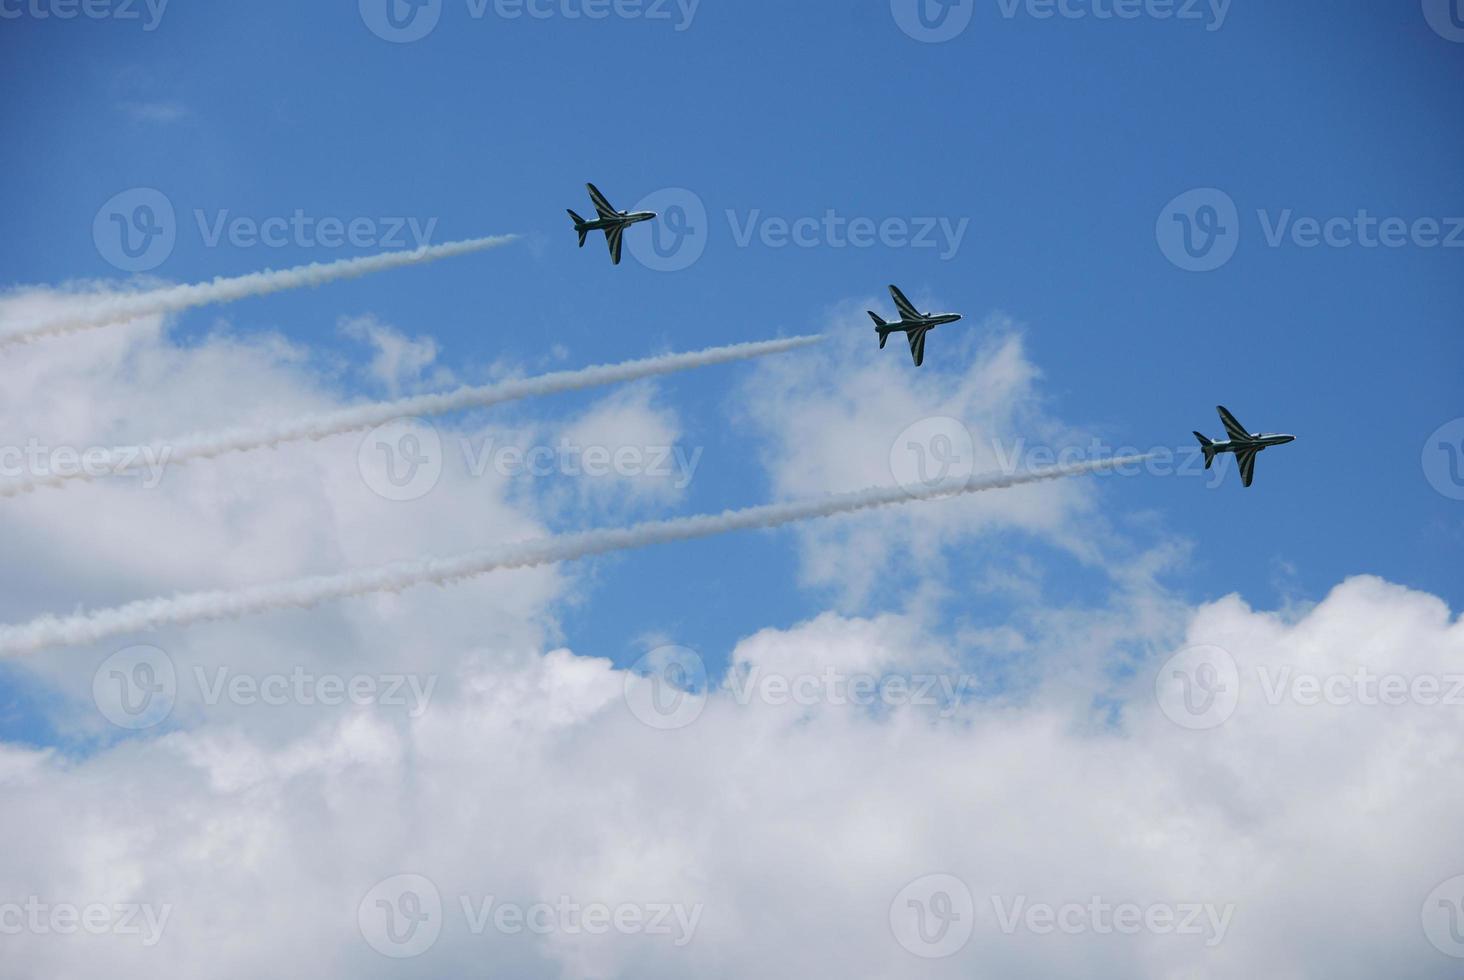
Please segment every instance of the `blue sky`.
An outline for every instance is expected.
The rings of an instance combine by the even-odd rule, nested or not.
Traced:
[[[152,486],[108,478],[20,494],[0,472],[0,973],[80,976],[102,954],[115,977],[684,976],[1439,976],[1464,956],[1464,868],[1457,849],[1463,733],[1464,357],[1464,0],[357,0],[212,4],[79,0],[0,0],[0,359],[0,469],[28,441],[78,450],[288,421],[449,386],[821,331],[825,344],[629,385],[503,404],[406,430],[447,447],[436,482],[404,501],[383,484],[379,430],[191,461]],[[1168,452],[1193,465],[1193,429],[1220,436],[1219,403],[1252,428],[1299,437],[1260,458],[1255,487],[1162,471],[1064,480],[455,581],[298,607],[297,589],[241,618],[191,623],[83,612],[204,589],[214,610],[250,600],[248,588],[590,529],[884,485],[909,475],[904,451],[944,435],[982,473],[1009,452]],[[507,247],[13,346],[11,325],[111,306],[117,294],[502,233],[522,236]],[[571,437],[586,445],[696,454],[692,480],[466,472],[456,442],[551,446]],[[650,902],[697,912],[681,944],[624,926],[598,936],[559,920],[542,936],[461,915],[494,899],[541,909],[561,896],[640,914]],[[175,912],[152,945],[115,925],[83,942],[15,916],[26,895],[90,923],[90,904]],[[625,263],[613,268],[600,239],[579,250],[566,209],[591,214],[585,181],[662,218],[628,232]],[[880,351],[865,309],[891,315],[890,282],[926,309],[966,314],[934,333],[919,371],[898,340]],[[818,685],[792,700],[761,684],[933,679],[944,697],[860,703]],[[1146,925],[1125,936],[1088,916],[1104,900],[1167,913],[1204,903],[1211,935]],[[672,689],[689,650],[703,658],[709,682]],[[7,659],[37,632],[81,643]],[[303,676],[373,693],[331,704]],[[1006,910],[1026,902],[1058,935]]]
[[[885,3],[702,2],[693,17],[568,19],[561,4],[548,19],[473,17],[463,0],[447,0],[434,31],[415,43],[384,42],[349,5],[168,6],[153,31],[138,21],[17,19],[4,23],[7,235],[0,258],[10,285],[119,276],[93,245],[92,223],[103,201],[134,186],[163,190],[178,212],[178,244],[155,274],[179,283],[373,251],[293,242],[279,248],[209,245],[195,214],[435,218],[433,241],[515,231],[527,240],[506,250],[181,316],[176,330],[195,335],[226,315],[239,331],[272,327],[321,351],[362,356],[336,329],[339,316],[371,313],[408,334],[431,334],[464,376],[501,359],[536,370],[823,328],[835,306],[883,298],[885,282],[969,318],[953,330],[974,331],[994,312],[1019,322],[1049,412],[1116,445],[1189,447],[1191,429],[1218,432],[1212,406],[1223,401],[1254,428],[1295,432],[1301,440],[1264,458],[1255,490],[1164,478],[1110,481],[1103,496],[1110,517],[1196,548],[1168,583],[1196,600],[1238,591],[1257,605],[1318,597],[1346,575],[1370,572],[1459,601],[1460,506],[1431,489],[1419,462],[1426,436],[1459,413],[1461,254],[1457,249],[1268,246],[1263,224],[1280,216],[1442,218],[1464,214],[1457,104],[1464,50],[1433,33],[1415,4],[1307,3],[1195,7],[1196,19],[1046,19],[983,2],[958,38],[934,45],[907,37]],[[763,533],[618,558],[607,564],[589,601],[567,613],[567,629],[600,653],[625,659],[641,633],[673,630],[720,652],[763,621],[794,622],[822,600],[802,590],[784,536]],[[582,182],[597,181],[624,208],[661,187],[690,188],[709,211],[706,254],[681,272],[610,266],[598,246],[578,253],[563,209],[587,210]],[[769,496],[749,435],[725,419],[740,367],[670,378],[662,389],[707,457],[678,513],[754,504]],[[758,217],[821,218],[830,208],[843,218],[968,221],[957,248],[738,246],[735,230]],[[1156,244],[1156,218],[1177,194],[1213,186],[1238,206],[1240,249],[1218,271],[1179,270]],[[949,335],[932,340],[932,371],[960,371]],[[1084,578],[1050,555],[1052,588]],[[680,573],[689,561],[718,567],[716,579]],[[569,397],[535,409],[569,412],[589,399]],[[953,616],[979,601],[955,596]]]

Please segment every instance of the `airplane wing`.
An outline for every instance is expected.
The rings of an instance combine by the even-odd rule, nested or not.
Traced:
[[[589,194],[600,218],[611,218],[619,216],[619,212],[611,205],[606,197],[592,184],[586,184]]]
[[[922,366],[925,354],[925,345],[928,328],[924,329],[909,330],[908,339],[916,368]]]
[[[613,264],[617,265],[621,263],[623,239],[625,229],[624,225],[618,225],[606,230],[607,241]]]
[[[890,292],[902,319],[908,321],[924,319],[923,315],[919,312],[897,286],[889,285]]]
[[[1234,440],[1249,441],[1253,438],[1251,434],[1224,406],[1218,406],[1217,410],[1221,420],[1230,438]]]
[[[1244,487],[1250,487],[1253,482],[1256,459],[1259,452],[1259,449],[1243,449],[1236,454]]]

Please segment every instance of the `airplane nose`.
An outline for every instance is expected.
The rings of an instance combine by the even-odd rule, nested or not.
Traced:
[[[1287,435],[1283,437],[1281,444],[1288,444],[1296,441],[1296,437],[1293,435]]]

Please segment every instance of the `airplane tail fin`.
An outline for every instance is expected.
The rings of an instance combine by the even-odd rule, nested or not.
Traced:
[[[884,350],[889,335],[888,324],[878,315],[872,311],[867,311],[874,322],[879,335],[880,343],[880,348]]]
[[[567,209],[570,217],[574,220],[579,237],[579,247],[583,248],[587,239],[588,230],[583,227],[586,223],[582,217],[575,212]]]
[[[1214,449],[1214,445],[1212,441],[1202,434],[1198,432],[1193,432],[1198,440],[1204,454],[1207,470],[1211,468],[1216,454]]]

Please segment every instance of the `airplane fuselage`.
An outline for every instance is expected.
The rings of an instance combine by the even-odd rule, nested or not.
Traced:
[[[1253,450],[1258,452],[1270,447],[1288,444],[1295,441],[1296,437],[1288,434],[1272,434],[1262,433],[1254,435],[1250,440],[1232,440],[1212,443],[1210,449],[1214,454],[1229,453],[1237,453],[1248,450]]]
[[[657,214],[653,212],[622,212],[619,216],[612,218],[601,218],[576,224],[577,230],[587,231],[606,231],[619,227],[628,227],[634,224],[656,219]]]
[[[938,326],[960,321],[963,316],[956,314],[939,314],[917,320],[907,319],[887,324],[885,328],[890,332],[903,332],[908,333],[914,330],[933,329]]]

